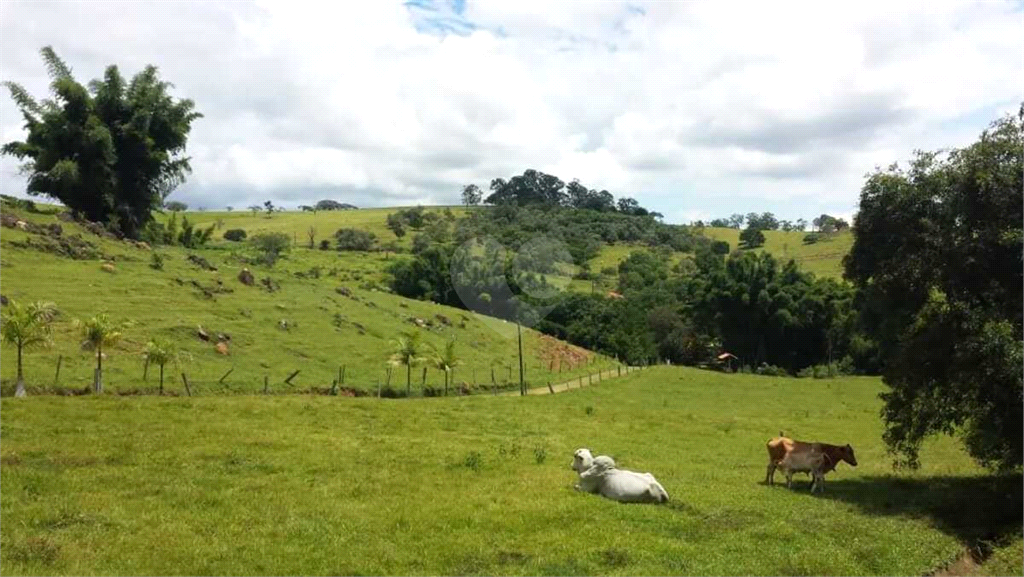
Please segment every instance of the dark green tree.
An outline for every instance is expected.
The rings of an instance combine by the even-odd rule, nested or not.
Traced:
[[[40,50],[51,80],[52,99],[37,101],[21,86],[12,82],[4,82],[23,116],[28,134],[25,140],[6,143],[0,152],[23,160],[22,170],[28,176],[27,193],[52,197],[91,220],[106,223],[110,229],[135,238],[152,218],[152,211],[160,208],[168,195],[183,182],[191,169],[188,157],[183,156],[192,122],[203,116],[194,110],[194,103],[189,99],[176,100],[167,93],[172,84],[160,79],[156,67],[148,66],[127,82],[115,65],[108,66],[102,80],[94,80],[86,87],[74,79],[71,68],[48,46]]]
[[[761,229],[756,228],[753,226],[749,226],[740,233],[740,240],[743,244],[745,248],[750,249],[758,247],[763,245],[765,241],[765,237]]]
[[[1024,104],[1017,116],[996,120],[972,145],[947,153],[919,152],[906,170],[895,165],[870,175],[862,188],[852,250],[844,262],[846,276],[862,290],[862,320],[883,353],[883,378],[890,390],[883,394],[884,439],[899,465],[918,466],[918,450],[924,438],[935,433],[958,434],[973,457],[985,466],[1005,469],[1022,465],[1022,364],[1024,348],[1022,341],[1022,242],[1024,238],[1024,181]]]

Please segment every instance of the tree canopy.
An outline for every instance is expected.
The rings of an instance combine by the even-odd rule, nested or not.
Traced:
[[[105,223],[112,230],[134,238],[152,218],[151,210],[160,208],[168,194],[184,181],[191,169],[188,157],[183,156],[192,123],[203,116],[194,110],[194,103],[187,99],[176,100],[168,94],[171,84],[160,79],[156,67],[150,65],[127,81],[115,65],[108,66],[102,80],[94,80],[85,87],[73,77],[71,68],[48,46],[40,50],[51,80],[52,97],[38,102],[21,86],[12,82],[4,83],[22,114],[28,134],[25,140],[6,143],[0,152],[24,160],[22,169],[28,177],[27,193],[53,197],[91,220]]]
[[[862,188],[852,250],[845,260],[845,275],[862,290],[861,317],[883,350],[883,380],[891,389],[883,395],[884,438],[900,465],[918,466],[918,449],[924,437],[936,433],[960,434],[970,454],[984,465],[1006,468],[1022,465],[1022,321],[1022,275],[1024,139],[1024,104],[1018,116],[996,120],[973,145],[947,153],[919,152],[906,170],[894,165],[870,175]]]

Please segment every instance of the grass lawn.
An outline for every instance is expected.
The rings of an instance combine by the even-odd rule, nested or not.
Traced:
[[[962,542],[1021,530],[1021,475],[994,477],[980,471],[953,440],[938,437],[923,449],[921,470],[894,475],[881,442],[877,378],[848,378],[825,381],[724,374],[662,366],[582,390],[527,398],[478,396],[443,399],[386,400],[313,396],[125,397],[40,397],[2,399],[0,574],[597,574],[922,575],[958,556]],[[796,438],[854,445],[859,467],[841,466],[826,479],[824,494],[810,495],[803,475],[792,489],[764,486],[765,441],[781,429]],[[622,467],[654,473],[673,499],[669,505],[623,505],[572,490],[571,452],[581,445],[615,457]]]

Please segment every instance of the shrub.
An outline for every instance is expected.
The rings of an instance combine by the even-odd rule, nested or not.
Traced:
[[[743,230],[740,235],[740,240],[747,249],[755,248],[763,245],[765,241],[765,237],[762,231],[749,226],[748,228]]]
[[[250,238],[251,245],[260,253],[259,261],[272,266],[276,261],[280,255],[288,250],[290,242],[289,236],[284,233],[263,233]]]
[[[164,263],[164,259],[163,255],[159,253],[154,251],[151,256],[151,260],[150,267],[156,270],[162,270]]]
[[[756,374],[767,376],[772,376],[783,377],[790,376],[786,370],[780,367],[772,365],[763,364],[756,369]]]
[[[326,239],[322,239],[324,240],[321,240],[319,246],[320,250],[329,250],[330,248],[330,241]]]
[[[725,255],[730,252],[730,246],[728,242],[720,240],[716,240],[711,243],[711,250],[713,254]]]
[[[814,244],[820,240],[820,235],[817,233],[810,233],[805,235],[803,239],[803,244]]]
[[[242,229],[230,229],[224,233],[223,238],[229,241],[238,242],[246,239],[247,235],[246,231]]]
[[[376,243],[376,237],[374,233],[357,229],[349,228],[341,228],[335,234],[338,250],[363,251],[370,251]]]

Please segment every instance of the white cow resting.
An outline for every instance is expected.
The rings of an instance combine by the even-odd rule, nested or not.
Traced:
[[[573,469],[579,473],[580,482],[575,488],[580,491],[599,494],[607,498],[621,502],[630,502],[663,503],[669,500],[667,492],[650,473],[641,473],[617,468],[613,458],[606,456],[593,457],[588,449],[578,449],[574,455]]]

